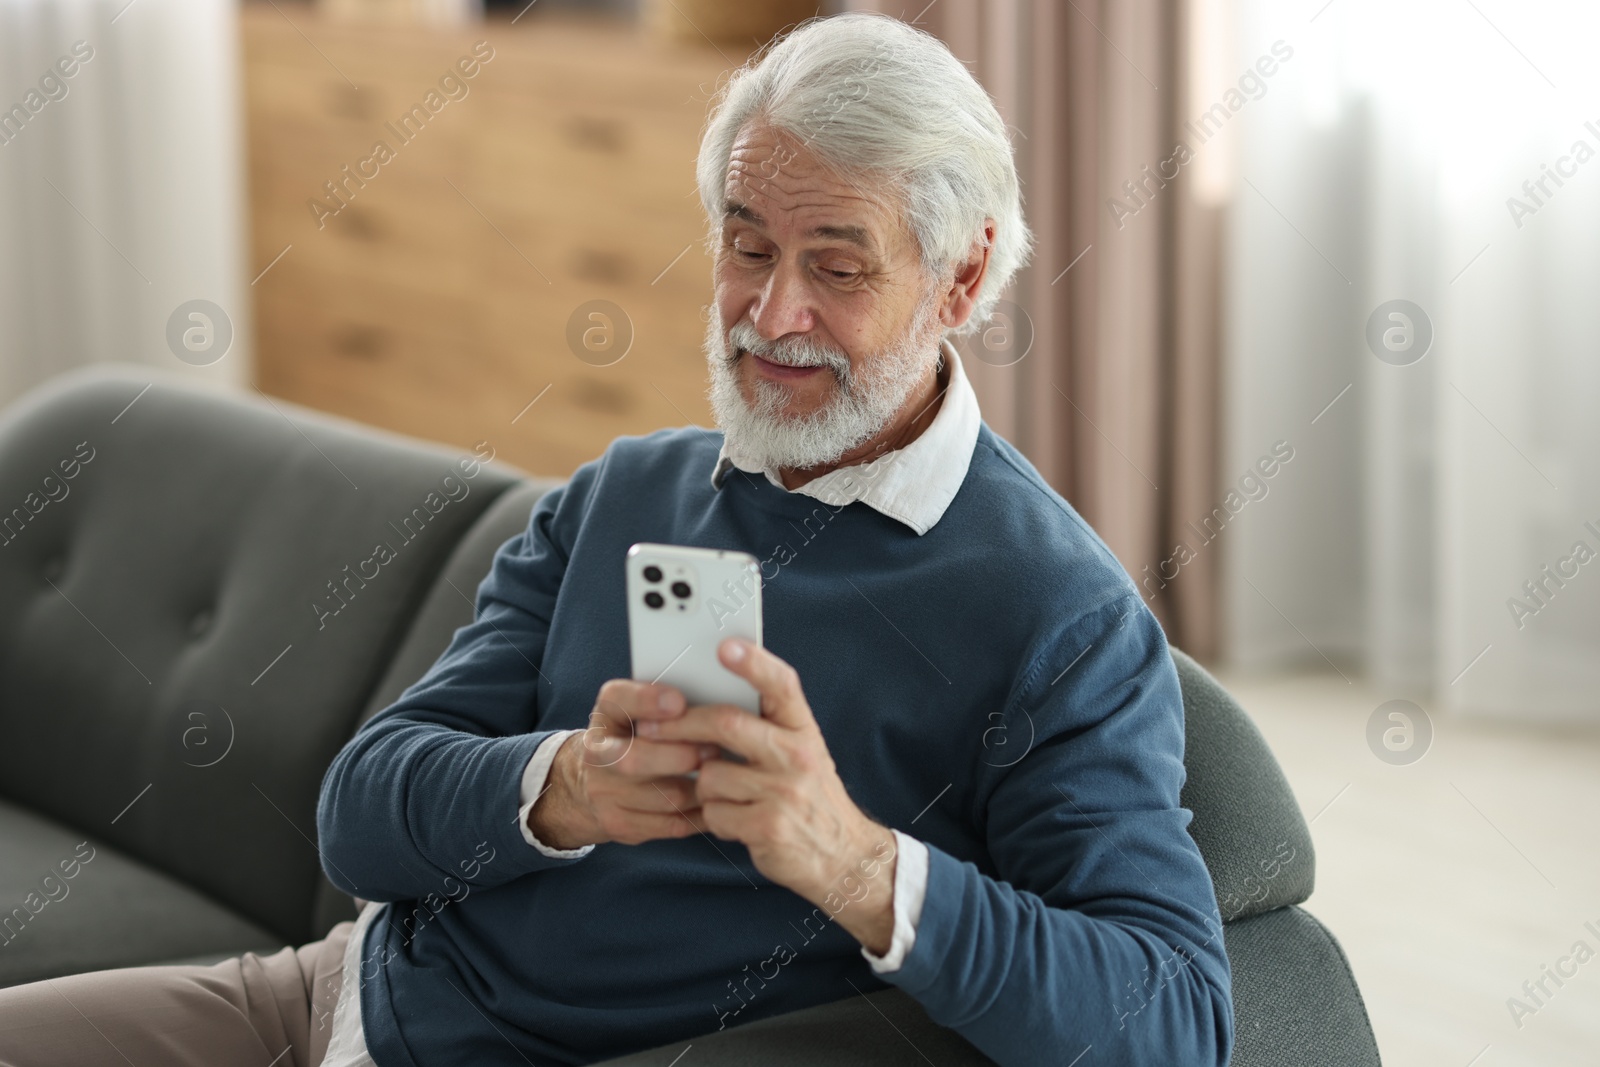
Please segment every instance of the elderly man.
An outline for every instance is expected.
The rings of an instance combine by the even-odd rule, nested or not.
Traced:
[[[1179,686],[1162,632],[1109,550],[1023,457],[984,423],[950,336],[977,328],[1030,250],[1009,140],[989,97],[938,41],[891,18],[852,14],[805,24],[725,86],[703,139],[697,174],[715,255],[715,304],[705,337],[718,435],[695,426],[619,440],[534,507],[527,529],[502,546],[477,594],[476,615],[424,677],[360,730],[327,770],[317,817],[326,872],[335,885],[371,903],[322,942],[204,968],[149,968],[69,979],[0,996],[8,1013],[24,1002],[53,1019],[10,1064],[138,1062],[264,1064],[272,1053],[322,1067],[587,1063],[895,984],[999,1063],[1225,1064],[1232,1045],[1230,979],[1212,887],[1179,803],[1183,734]],[[759,717],[729,706],[691,706],[670,686],[629,680],[623,555],[638,540],[743,550],[762,560],[766,648],[726,639],[719,661],[761,693]]]

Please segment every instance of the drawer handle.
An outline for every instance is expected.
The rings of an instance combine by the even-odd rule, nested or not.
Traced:
[[[379,328],[361,325],[350,325],[336,330],[332,338],[334,348],[341,355],[352,358],[367,360],[380,358],[385,355],[389,346],[389,338],[387,332]]]
[[[368,121],[374,116],[375,110],[371,91],[363,93],[345,82],[331,81],[325,84],[326,111],[331,117],[361,121]]]
[[[591,248],[578,248],[572,253],[571,264],[572,275],[581,280],[613,284],[625,282],[629,274],[628,262],[624,256],[615,252]]]
[[[598,380],[590,375],[574,379],[569,387],[570,400],[579,407],[602,415],[626,415],[632,412],[637,404],[632,391],[620,383]]]
[[[565,131],[569,140],[579,148],[610,154],[622,154],[626,149],[626,133],[622,121],[588,116],[576,116],[566,122]]]

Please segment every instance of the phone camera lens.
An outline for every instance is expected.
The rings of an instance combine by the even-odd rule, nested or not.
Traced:
[[[643,570],[643,575],[646,580],[653,583],[661,581],[663,576],[661,569],[654,565],[648,565]]]
[[[687,599],[691,593],[691,589],[687,582],[679,581],[675,581],[671,586],[671,590],[674,595],[682,599]]]
[[[653,590],[648,592],[644,596],[644,601],[650,608],[657,609],[661,608],[664,603],[664,597],[658,592]]]

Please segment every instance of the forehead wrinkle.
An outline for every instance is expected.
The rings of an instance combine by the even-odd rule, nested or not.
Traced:
[[[724,189],[724,224],[738,218],[765,230],[774,222],[767,205],[777,212],[796,214],[812,211],[832,216],[805,230],[806,236],[844,241],[881,260],[892,256],[895,236],[906,232],[895,206],[866,193],[856,183],[824,166],[801,145],[796,153],[793,138],[768,127],[741,135],[731,149]],[[765,172],[768,161],[779,160],[770,176]]]
[[[751,167],[734,161],[730,166],[726,187],[729,191],[746,188],[753,197],[764,197],[773,201],[781,208],[789,210],[804,206],[802,199],[809,196],[829,199],[843,205],[858,203],[873,208],[880,207],[874,200],[858,192],[854,195],[835,188],[825,187],[835,182],[820,171],[810,175],[781,171],[771,177],[753,171]],[[825,188],[810,188],[820,184]]]
[[[865,198],[819,191],[798,191],[778,196],[752,187],[749,200],[741,200],[732,195],[740,190],[730,175],[724,220],[740,219],[765,230],[772,222],[750,201],[760,199],[770,200],[778,211],[795,214],[819,212],[833,216],[842,211],[849,213],[857,204],[865,204],[874,218],[867,222],[880,221],[883,213],[881,206]],[[856,222],[824,221],[803,230],[806,236],[844,241],[874,254],[882,253],[881,243],[871,224]]]
[[[869,228],[852,222],[823,222],[806,231],[806,237],[828,238],[849,243],[868,253],[877,254],[878,248],[877,239]],[[766,229],[766,219],[748,205],[731,199],[723,219],[741,219],[761,229]]]

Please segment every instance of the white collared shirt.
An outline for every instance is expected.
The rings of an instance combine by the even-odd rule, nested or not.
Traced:
[[[908,445],[863,464],[841,467],[788,491],[775,470],[764,470],[741,459],[725,439],[711,476],[713,486],[720,490],[731,468],[765,476],[774,485],[787,492],[802,493],[839,508],[856,500],[924,535],[938,522],[964,482],[979,434],[981,418],[976,397],[954,345],[946,338],[939,346],[949,374],[939,408],[929,426]],[[924,843],[893,829],[898,857],[893,894],[894,927],[890,949],[880,958],[862,946],[861,952],[878,974],[898,969],[912,946],[926,891],[928,852]],[[573,730],[549,737],[534,754],[524,775],[519,816],[524,838],[551,857],[575,858],[586,854],[593,845],[574,850],[552,850],[537,840],[527,826],[527,818],[544,785],[557,748]]]
[[[976,398],[954,347],[946,338],[940,347],[949,375],[939,410],[927,428],[911,444],[865,463],[837,469],[788,491],[776,473],[740,461],[724,442],[711,476],[713,486],[719,488],[733,466],[750,474],[764,473],[771,483],[788,492],[805,494],[835,507],[858,501],[912,528],[920,537],[939,521],[965,480],[979,433],[981,419]],[[912,947],[926,892],[929,859],[926,844],[893,829],[898,857],[892,896],[893,930],[890,948],[880,957],[861,947],[861,953],[877,974],[897,970]],[[369,902],[364,909],[346,948],[343,987],[335,1012],[332,1038],[325,1067],[372,1067],[361,1029],[358,984],[360,948],[367,927],[383,905]],[[528,827],[528,815],[544,788],[557,751],[566,739],[581,730],[555,732],[537,747],[521,778],[518,819],[525,841],[549,857],[580,858],[594,848],[593,844],[570,850],[553,849],[538,840]]]
[[[980,418],[977,401],[954,346],[945,339],[940,348],[950,372],[942,403],[931,424],[906,447],[884,454],[868,463],[839,468],[792,490],[837,507],[857,500],[924,535],[939,520],[964,481],[979,432]],[[713,486],[719,489],[732,466],[753,474],[764,473],[772,484],[785,489],[776,471],[762,469],[736,455],[725,439],[711,476]]]

